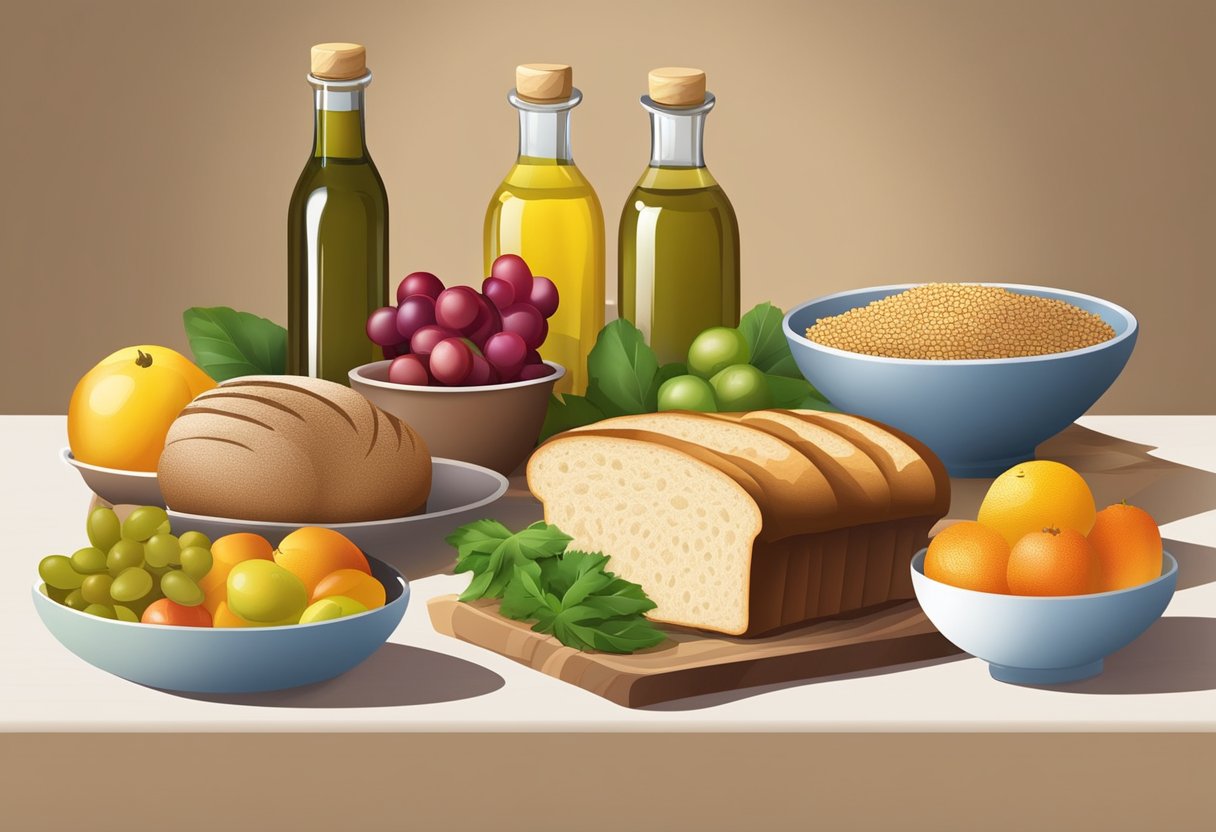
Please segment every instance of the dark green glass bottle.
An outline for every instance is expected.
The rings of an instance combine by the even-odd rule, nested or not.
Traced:
[[[315,91],[315,137],[313,153],[300,176],[290,202],[288,224],[288,372],[346,384],[351,368],[383,357],[365,334],[365,324],[370,312],[388,303],[388,203],[384,184],[367,150],[364,129],[364,92],[372,77],[365,67],[363,47],[353,44],[322,44],[313,48],[312,72],[308,78]]]

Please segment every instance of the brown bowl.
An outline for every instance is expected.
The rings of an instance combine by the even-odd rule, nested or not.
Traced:
[[[390,383],[387,379],[389,359],[356,367],[348,373],[352,387],[381,409],[405,421],[421,434],[432,456],[466,461],[508,475],[527,459],[539,439],[554,384],[566,374],[562,365],[546,361],[553,372],[544,378],[492,385],[467,387],[419,386]]]

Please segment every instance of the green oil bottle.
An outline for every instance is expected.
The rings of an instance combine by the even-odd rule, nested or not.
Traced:
[[[712,326],[737,326],[740,313],[740,256],[738,224],[730,200],[705,165],[703,147],[704,120],[716,101],[705,89],[705,74],[697,69],[663,68],[649,74],[649,94],[640,100],[650,115],[652,131],[651,163],[624,204],[619,230],[618,308],[620,316],[634,323],[644,334],[661,362],[685,361],[689,345],[700,332]]]
[[[364,129],[364,92],[372,77],[366,68],[364,48],[357,44],[333,43],[312,47],[312,73],[307,77],[315,92],[315,139],[312,153],[298,181],[289,206],[288,231],[288,373],[316,377],[347,385],[351,368],[381,358],[380,351],[365,335],[365,324],[370,313],[388,302],[388,203],[384,184],[367,150]]]

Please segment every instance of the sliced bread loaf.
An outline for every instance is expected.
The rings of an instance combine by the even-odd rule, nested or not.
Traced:
[[[527,479],[534,494],[544,503],[546,519],[573,537],[572,547],[611,553],[611,570],[641,585],[658,606],[652,617],[670,623],[742,635],[748,628],[748,600],[753,544],[762,527],[758,487],[745,488],[746,474],[726,461],[688,444],[653,434],[611,431],[570,432],[539,447],[527,465]]]
[[[765,518],[764,539],[773,539],[835,526],[840,507],[835,490],[821,470],[796,447],[769,432],[738,421],[717,419],[705,414],[680,411],[617,417],[601,421],[579,430],[601,432],[607,430],[638,430],[688,443],[726,455],[732,463],[750,474],[764,492],[763,507]]]

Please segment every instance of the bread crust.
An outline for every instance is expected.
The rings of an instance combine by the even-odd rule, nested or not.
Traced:
[[[387,519],[413,514],[424,506],[431,487],[431,460],[424,441],[411,427],[379,409],[353,390],[327,381],[296,376],[238,377],[196,397],[171,426],[158,470],[158,480],[167,503],[176,511],[229,518],[299,523],[337,523]]]

